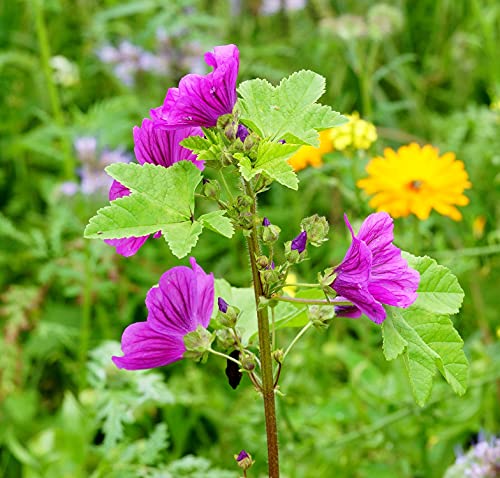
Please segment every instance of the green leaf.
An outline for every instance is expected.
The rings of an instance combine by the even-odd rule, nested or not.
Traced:
[[[181,141],[180,145],[190,150],[194,153],[197,154],[203,151],[207,150],[212,146],[212,142],[205,138],[200,136],[194,135],[196,136],[190,136]]]
[[[241,97],[239,103],[241,111],[241,121],[264,138],[276,141],[282,139],[292,143],[319,146],[319,137],[317,130],[333,127],[344,123],[346,119],[329,107],[320,105],[315,103],[325,91],[325,78],[311,71],[301,70],[282,80],[276,88],[265,80],[259,79],[244,82],[239,85],[238,92]]]
[[[438,314],[454,314],[458,312],[461,306],[464,297],[464,293],[458,282],[457,278],[445,267],[439,264],[433,259],[427,256],[421,257],[417,257],[403,251],[403,256],[411,267],[419,272],[421,277],[418,292],[418,297],[413,306]]]
[[[130,195],[112,201],[111,205],[101,209],[90,221],[85,231],[85,238],[111,239],[145,236],[160,231],[164,233],[173,253],[179,257],[188,253],[195,244],[202,229],[201,224],[193,223],[194,205],[194,192],[201,180],[201,173],[191,161],[181,161],[168,168],[149,164],[140,165],[134,164],[114,164],[105,169],[112,177],[131,190]]]
[[[406,309],[391,308],[387,318],[384,322],[382,328],[384,339],[384,353],[387,359],[391,360],[403,354],[415,400],[420,406],[424,405],[431,393],[433,377],[438,369],[457,394],[462,395],[466,390],[468,375],[468,362],[463,350],[463,342],[448,316],[444,315],[435,315],[427,311],[413,307]]]
[[[234,228],[232,224],[230,219],[225,216],[225,211],[218,210],[203,215],[198,218],[198,220],[201,224],[209,229],[222,235],[228,238],[232,237],[234,233]]]
[[[238,153],[234,155],[239,161],[239,166],[240,172],[247,182],[256,175],[263,172],[270,178],[276,180],[286,187],[296,190],[298,189],[298,179],[292,167],[286,161],[299,149],[299,145],[275,143],[264,140],[260,142],[257,152],[257,159],[253,165],[248,157],[242,154]]]
[[[196,244],[203,228],[202,223],[186,221],[167,225],[161,230],[172,252],[176,257],[181,258],[186,256]]]
[[[417,300],[410,308],[404,309],[389,307],[388,317],[382,325],[384,355],[388,361],[402,355],[408,372],[413,394],[417,403],[422,406],[427,400],[431,392],[433,377],[438,370],[456,393],[462,395],[466,390],[468,375],[468,362],[463,350],[463,342],[447,314],[458,313],[464,295],[456,277],[445,267],[437,264],[435,260],[428,257],[416,257],[403,251],[404,257],[412,268],[416,269],[421,274]]]

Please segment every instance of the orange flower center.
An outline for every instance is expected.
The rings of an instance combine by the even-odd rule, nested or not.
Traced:
[[[412,191],[417,192],[421,189],[423,185],[423,181],[419,180],[414,180],[407,184],[407,188]]]

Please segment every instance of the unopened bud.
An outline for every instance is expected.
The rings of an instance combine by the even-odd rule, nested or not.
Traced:
[[[220,186],[218,182],[214,180],[204,179],[203,181],[202,194],[208,198],[219,199],[221,190]]]
[[[250,196],[246,195],[239,195],[237,199],[237,205],[240,210],[241,211],[246,210],[250,210],[250,209],[253,204],[253,200]]]
[[[218,302],[219,311],[218,318],[220,324],[225,327],[233,328],[236,324],[241,310],[236,307],[227,304],[223,299],[219,297]]]
[[[291,250],[295,250],[300,253],[304,252],[305,248],[306,248],[308,236],[306,231],[303,231],[291,241]]]
[[[275,242],[278,240],[281,229],[277,226],[273,224],[268,225],[270,226],[264,227],[262,229],[262,239],[264,243],[266,243],[270,244]]]
[[[232,141],[236,138],[237,132],[237,127],[233,124],[235,123],[229,123],[225,128],[224,130],[224,134],[228,139]]]
[[[255,357],[252,355],[245,353],[241,355],[240,360],[243,369],[249,371],[251,371],[255,369]]]
[[[262,255],[256,258],[256,263],[257,267],[261,270],[265,270],[269,268],[270,268],[270,266],[269,259],[265,256]]]
[[[233,115],[231,114],[226,114],[218,117],[217,122],[217,128],[221,130],[224,130],[227,126],[233,122]]]
[[[282,349],[276,349],[272,354],[273,359],[278,363],[281,364],[283,360],[284,356],[284,353]]]
[[[259,140],[257,136],[253,133],[250,133],[244,140],[243,145],[244,151],[248,152],[249,151],[256,145],[258,144]]]
[[[239,454],[238,455],[234,455],[235,460],[236,460],[239,467],[246,471],[247,470],[254,464],[254,459],[253,461],[251,455],[246,452],[245,450],[241,450]]]
[[[315,215],[302,219],[301,226],[307,234],[307,239],[309,243],[316,247],[320,246],[322,242],[326,241],[328,235],[329,229],[329,225],[325,217],[314,214]]]

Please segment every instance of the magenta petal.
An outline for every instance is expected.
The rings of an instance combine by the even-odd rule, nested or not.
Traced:
[[[146,298],[146,304],[149,312],[148,321],[155,330],[165,333],[171,333],[184,335],[196,329],[198,325],[208,326],[214,302],[214,282],[212,274],[207,274],[191,259],[193,269],[183,266],[175,267],[164,273],[160,279],[158,287],[151,288]]]
[[[119,182],[115,180],[113,180],[109,192],[109,200],[112,201],[119,198],[130,195],[131,194],[130,190]]]
[[[139,237],[133,237],[117,239],[110,239],[104,240],[105,243],[116,248],[116,252],[121,255],[125,257],[129,257],[136,254],[139,249],[141,248],[148,238],[150,236],[143,236]]]
[[[357,313],[356,308],[365,314],[376,323],[381,323],[385,319],[386,314],[382,304],[400,307],[407,307],[415,301],[417,296],[416,292],[419,281],[419,276],[418,272],[410,268],[401,255],[401,251],[393,244],[393,221],[387,213],[376,213],[367,217],[363,223],[359,233],[356,238],[346,215],[344,220],[352,235],[352,243],[343,261],[335,270],[337,275],[331,286],[337,293],[353,303],[352,307],[340,307],[336,308],[337,315],[352,317]]]
[[[216,125],[218,117],[225,114],[231,113],[236,101],[236,83],[239,67],[239,53],[236,45],[226,45],[213,48],[215,50],[206,54],[205,59],[208,65],[214,67],[213,71],[206,75],[189,74],[182,78],[179,84],[179,88],[172,88],[168,91],[162,107],[151,111],[152,116],[159,127],[166,129],[176,129],[188,126],[212,127]]]
[[[138,322],[127,327],[123,333],[122,338],[122,350],[125,356],[121,357],[113,356],[112,360],[118,368],[130,370],[136,370],[152,368],[163,366],[170,364],[181,359],[185,351],[182,335],[168,335],[162,334],[151,328],[147,322]]]
[[[168,167],[181,160],[187,160],[191,161],[202,171],[204,167],[204,161],[197,161],[196,156],[189,150],[180,145],[181,141],[190,136],[203,136],[201,128],[195,127],[191,127],[170,131],[156,127],[156,123],[149,119],[144,119],[140,127],[135,126],[133,130],[134,142],[134,151],[137,159],[140,164],[149,163]]]
[[[214,278],[212,273],[206,274],[202,268],[197,264],[195,259],[191,257],[190,262],[196,278],[197,288],[198,304],[196,312],[197,322],[206,328],[210,322],[214,301]]]

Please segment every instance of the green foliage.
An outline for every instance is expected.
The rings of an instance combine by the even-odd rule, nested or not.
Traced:
[[[99,210],[96,216],[91,219],[85,231],[85,238],[113,239],[131,237],[140,237],[161,231],[175,256],[180,257],[186,256],[196,244],[205,223],[212,229],[228,237],[234,232],[228,219],[222,218],[222,214],[204,215],[198,223],[194,218],[195,191],[201,180],[201,173],[191,161],[181,161],[168,168],[147,164],[142,165],[132,164],[115,164],[108,167],[107,172],[116,180],[131,190],[131,194],[113,201],[111,205]]]
[[[298,149],[298,145],[274,143],[269,141],[263,141],[259,143],[257,154],[257,159],[253,165],[251,161],[247,156],[237,154],[236,156],[239,160],[239,169],[242,176],[248,181],[258,174],[264,172],[272,179],[276,180],[281,184],[291,189],[298,190],[298,179],[292,168],[286,160],[292,156]]]
[[[415,400],[422,407],[430,396],[434,375],[438,369],[457,394],[461,395],[465,394],[468,378],[468,362],[463,350],[463,341],[447,315],[458,312],[464,296],[456,278],[447,268],[440,266],[430,257],[416,257],[406,253],[405,257],[411,266],[421,274],[417,301],[407,309],[390,308],[390,312],[382,327],[384,342],[384,353],[387,360],[392,360],[403,354]]]
[[[325,92],[325,80],[322,76],[310,71],[301,70],[282,80],[278,86],[274,87],[268,81],[260,79],[246,81],[239,85],[238,90],[240,96],[241,120],[262,137],[271,141],[285,140],[289,144],[307,144],[319,147],[319,142],[317,130],[327,129],[344,123],[346,119],[330,108],[315,103]]]

